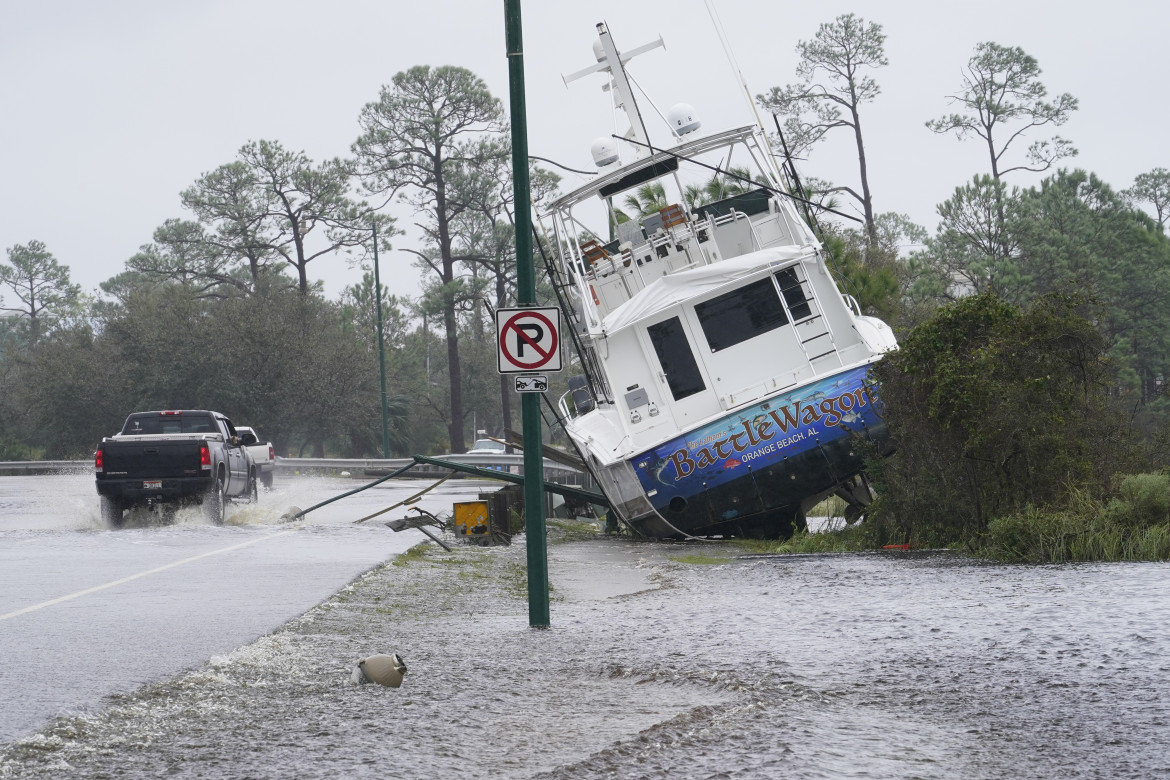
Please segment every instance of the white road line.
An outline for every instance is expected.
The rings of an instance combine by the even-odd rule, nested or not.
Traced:
[[[0,622],[22,615],[120,585],[144,577],[161,572],[204,558],[240,549],[260,542],[269,540],[293,533],[296,529],[289,530],[218,549],[209,551],[161,566],[147,570],[116,580],[26,607],[0,616]]]

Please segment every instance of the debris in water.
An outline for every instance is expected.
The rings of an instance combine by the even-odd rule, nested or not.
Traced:
[[[388,655],[380,654],[363,659],[353,668],[352,678],[355,683],[361,684],[372,682],[389,687],[398,688],[401,684],[407,668],[402,658],[397,654]]]

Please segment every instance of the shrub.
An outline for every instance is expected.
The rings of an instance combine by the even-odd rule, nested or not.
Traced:
[[[898,451],[871,469],[880,498],[870,515],[916,543],[978,546],[991,518],[1027,517],[1050,524],[1032,537],[1014,536],[1025,549],[1048,549],[1059,511],[1076,503],[1067,486],[1074,485],[1092,497],[1103,497],[1107,486],[1104,476],[1126,466],[1133,440],[1124,416],[1112,408],[1108,390],[1115,385],[1105,343],[1092,323],[1080,313],[1085,303],[1068,297],[1047,296],[1020,310],[989,294],[972,296],[942,309],[903,338],[899,350],[885,357],[873,368],[889,429]]]
[[[1170,557],[1170,476],[1163,474],[1138,474],[1122,477],[1117,495],[1103,505],[1083,490],[1070,489],[1068,505],[1060,510],[1029,506],[991,521],[982,540],[981,554],[998,560],[1035,563],[1112,560],[1164,560]]]
[[[1145,528],[1159,524],[1170,523],[1170,475],[1164,474],[1145,473],[1121,476],[1118,489],[1118,496],[1110,500],[1104,509],[1104,517],[1110,522],[1119,526],[1135,529]]]

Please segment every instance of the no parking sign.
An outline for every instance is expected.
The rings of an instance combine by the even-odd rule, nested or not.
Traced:
[[[562,369],[559,332],[559,308],[517,308],[496,310],[496,324],[498,351],[498,371],[502,374],[519,373],[535,371],[558,371]]]

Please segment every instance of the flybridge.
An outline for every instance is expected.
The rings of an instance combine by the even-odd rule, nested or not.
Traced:
[[[760,132],[756,126],[748,125],[727,130],[690,141],[668,150],[658,148],[650,156],[610,170],[604,170],[588,183],[551,202],[549,212],[555,211],[598,195],[605,197],[621,191],[612,189],[626,177],[661,165],[671,166],[671,170],[663,171],[668,174],[679,167],[680,162],[699,158],[713,151],[722,150],[738,145],[755,162],[765,163],[765,154],[761,146]]]

